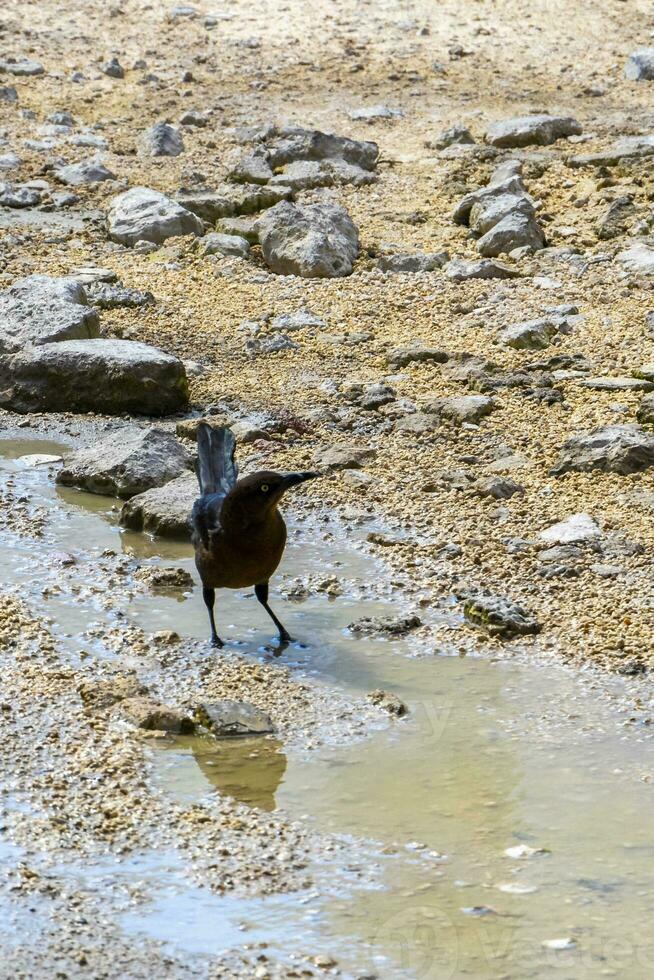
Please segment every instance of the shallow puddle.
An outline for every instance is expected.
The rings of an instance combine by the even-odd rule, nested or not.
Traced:
[[[350,593],[331,601],[321,594],[299,602],[273,601],[298,642],[284,650],[279,660],[306,674],[358,693],[383,688],[395,692],[410,706],[411,715],[363,741],[302,752],[272,739],[215,741],[184,738],[157,754],[156,779],[165,792],[189,801],[217,791],[269,811],[277,807],[324,830],[378,841],[384,887],[348,892],[345,898],[301,895],[249,902],[216,897],[162,875],[159,900],[125,918],[125,927],[197,952],[215,953],[240,942],[262,939],[283,950],[296,935],[341,956],[353,969],[386,977],[489,978],[628,976],[632,980],[650,978],[654,971],[654,835],[652,831],[651,743],[645,729],[622,731],[612,710],[568,671],[485,659],[417,655],[411,641],[353,637],[345,627],[356,618],[394,611],[392,598],[366,598],[368,584],[383,574],[379,564],[344,539],[325,541],[294,528],[283,569],[288,575],[336,574],[351,585]],[[118,609],[103,606],[102,595],[63,585],[53,553],[73,555],[81,582],[94,583],[94,561],[105,549],[193,569],[189,546],[119,531],[115,501],[54,487],[49,465],[31,467],[20,457],[28,453],[57,453],[52,443],[0,443],[0,473],[48,515],[39,539],[1,531],[3,585],[20,586],[33,610],[51,618],[74,652],[87,625],[123,614],[146,630],[173,629],[183,636],[206,637],[205,613],[197,588],[191,595],[139,596]],[[219,622],[228,642],[244,642],[241,651],[261,658],[271,638],[270,624],[254,598],[227,592],[219,597]],[[369,848],[361,845],[361,860],[369,860]]]

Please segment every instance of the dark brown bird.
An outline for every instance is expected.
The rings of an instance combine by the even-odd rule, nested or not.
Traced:
[[[196,468],[201,494],[195,502],[191,517],[196,564],[202,581],[204,601],[209,612],[212,645],[220,648],[223,644],[217,633],[214,616],[215,590],[219,588],[239,589],[254,586],[256,597],[269,614],[279,631],[279,638],[282,643],[291,642],[291,637],[268,604],[269,580],[281,561],[286,541],[286,525],[277,506],[286,490],[321,475],[313,472],[279,473],[271,471],[259,471],[238,480],[238,468],[234,458],[235,438],[229,429],[200,423],[197,434],[198,456]]]

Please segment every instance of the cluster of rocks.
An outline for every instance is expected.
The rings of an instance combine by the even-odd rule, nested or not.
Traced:
[[[507,161],[495,169],[487,186],[465,196],[458,205],[453,216],[456,223],[468,225],[477,239],[477,248],[484,257],[493,258],[505,253],[527,254],[543,248],[545,244],[543,232],[537,220],[535,203],[528,193],[520,176],[521,166],[519,161]]]
[[[133,341],[109,339],[100,336],[100,321],[82,283],[74,279],[35,275],[16,282],[0,295],[0,406],[22,412],[44,411],[120,413],[126,412],[158,416],[179,411],[188,405],[188,386],[184,366],[179,359],[151,346]],[[128,303],[141,301],[127,290]],[[112,294],[105,283],[94,288]],[[126,297],[116,296],[114,288],[114,302]]]

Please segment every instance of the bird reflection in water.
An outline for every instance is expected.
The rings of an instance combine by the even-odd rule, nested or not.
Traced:
[[[239,737],[219,739],[192,737],[178,739],[178,743],[186,744],[190,749],[203,775],[221,795],[229,796],[252,807],[272,812],[276,807],[275,794],[282,781],[288,763],[280,741],[272,738]]]

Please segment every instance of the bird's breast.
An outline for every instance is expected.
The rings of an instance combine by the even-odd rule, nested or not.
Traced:
[[[270,520],[257,524],[219,529],[211,533],[209,550],[199,546],[196,552],[196,564],[204,585],[215,588],[246,588],[268,581],[277,568],[282,558],[286,541],[286,525],[277,511]]]

